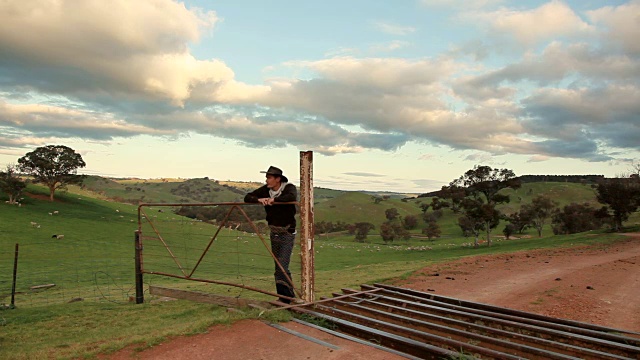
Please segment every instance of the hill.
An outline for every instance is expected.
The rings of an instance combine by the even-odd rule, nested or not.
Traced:
[[[230,185],[206,178],[180,180],[168,179],[149,180],[143,179],[113,179],[95,176],[90,176],[85,179],[82,187],[106,198],[119,202],[135,204],[143,202],[152,203],[186,203],[219,202],[232,202],[241,201],[246,191]]]
[[[192,179],[114,179],[91,176],[84,181],[83,189],[114,201],[135,204],[142,202],[155,203],[241,202],[246,192],[259,187],[263,183],[251,182],[219,181],[206,178]],[[318,187],[314,189],[314,207],[316,221],[325,221],[350,223],[369,222],[378,225],[385,221],[385,209],[396,208],[401,216],[414,215],[419,216],[423,213],[420,208],[421,203],[429,203],[432,196],[406,197],[411,194],[385,192],[346,191]],[[550,178],[528,176],[520,189],[515,190],[509,189],[501,191],[511,197],[510,203],[501,205],[500,210],[508,214],[517,211],[522,204],[530,203],[532,198],[539,194],[547,195],[562,206],[572,202],[598,204],[592,184],[581,177],[551,177],[563,180],[559,182],[533,180],[544,180]],[[452,230],[457,227],[457,215],[445,210],[443,223],[451,223]]]

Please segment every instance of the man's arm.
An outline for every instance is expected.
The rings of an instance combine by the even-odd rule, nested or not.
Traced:
[[[265,185],[245,195],[244,202],[249,203],[257,203],[260,201],[257,199],[268,197],[268,190],[265,195],[265,193],[264,189],[266,189],[266,185]]]
[[[297,190],[294,184],[287,184],[280,195],[273,200],[276,202],[293,202],[297,201]]]

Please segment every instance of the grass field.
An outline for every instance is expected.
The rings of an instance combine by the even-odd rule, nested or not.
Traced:
[[[137,206],[99,199],[95,194],[75,188],[67,194],[56,194],[57,201],[53,203],[37,198],[46,195],[43,188],[30,186],[29,190],[35,197],[26,197],[22,207],[0,203],[0,303],[8,304],[15,242],[20,244],[16,309],[0,310],[0,359],[69,358],[88,357],[134,344],[142,348],[160,342],[168,336],[197,333],[216,323],[227,323],[243,317],[256,317],[256,313],[246,309],[244,314],[226,312],[224,308],[184,301],[152,302],[136,305],[128,300],[134,293],[133,233],[137,228]],[[341,288],[406,276],[430,263],[480,254],[524,251],[531,249],[615,241],[619,236],[601,231],[567,236],[553,236],[548,228],[539,239],[530,232],[518,239],[507,240],[495,239],[494,246],[475,249],[467,245],[471,240],[460,236],[454,213],[446,212],[440,221],[444,236],[435,241],[401,240],[385,245],[373,231],[365,243],[355,243],[352,235],[316,236],[316,296],[327,295]],[[150,223],[155,224],[185,270],[192,269],[217,226],[178,217],[169,211],[152,208],[146,210],[148,220],[142,232],[151,238],[145,241],[145,269],[179,273],[174,260],[157,240]],[[264,288],[272,288],[272,262],[265,254],[264,245],[257,237],[224,228],[212,248],[212,253],[195,273]],[[404,201],[392,198],[375,205],[370,195],[355,192],[337,193],[327,191],[324,199],[316,205],[316,220],[353,222],[370,221],[377,226],[384,220],[384,209],[396,207],[402,215],[420,214],[419,199]],[[581,202],[593,200],[593,191],[587,186],[576,184],[537,184],[526,184],[514,194],[517,202],[525,202],[537,193],[550,192],[559,203],[571,202],[569,195]],[[222,292],[235,296],[265,299],[265,295],[237,289],[147,275],[144,282],[194,290]],[[31,286],[56,284],[47,290],[32,290]],[[64,239],[51,239],[53,234],[65,234]],[[634,224],[640,221],[635,213],[629,223]],[[294,275],[299,262],[291,266]],[[154,299],[146,293],[146,300]]]

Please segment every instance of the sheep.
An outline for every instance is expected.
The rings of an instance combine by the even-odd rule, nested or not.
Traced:
[[[53,215],[53,213],[49,212],[48,215]]]
[[[55,210],[57,211],[53,211],[53,214],[59,214],[59,211]]]
[[[30,223],[32,227],[36,227],[38,224],[39,223],[35,222],[31,221]]]
[[[63,239],[64,239],[64,235],[62,234],[55,234],[50,238]]]

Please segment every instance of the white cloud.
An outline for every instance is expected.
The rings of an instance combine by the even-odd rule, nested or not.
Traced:
[[[90,112],[56,106],[39,104],[10,104],[0,100],[0,126],[13,128],[21,131],[44,134],[59,137],[79,137],[99,139],[110,139],[115,136],[132,136],[140,134],[161,135],[174,135],[175,133],[128,123],[114,118],[109,114]],[[32,137],[31,142],[35,141]]]
[[[383,43],[372,45],[369,50],[375,53],[380,52],[389,52],[401,49],[409,46],[411,44],[410,43],[406,41],[405,41],[396,40],[385,43]]]
[[[378,22],[374,22],[374,26],[379,30],[385,33],[393,35],[398,35],[402,36],[410,34],[416,31],[416,28],[411,26],[406,26],[388,23],[386,22],[376,21]]]
[[[36,71],[45,77],[32,79],[30,85],[42,91],[62,90],[77,96],[87,93],[108,93],[114,96],[133,96],[145,99],[168,101],[175,106],[181,106],[192,97],[214,101],[242,101],[249,93],[262,91],[262,87],[253,87],[234,81],[234,72],[219,60],[197,60],[189,53],[189,43],[199,41],[203,31],[214,26],[219,19],[213,11],[188,10],[182,3],[165,0],[135,1],[118,0],[103,2],[34,0],[27,2],[0,2],[0,45],[3,49],[0,64],[21,69],[23,73],[13,71],[14,81],[28,81],[30,74]]]
[[[464,17],[472,20],[477,19],[489,24],[492,34],[499,37],[512,38],[524,46],[530,46],[543,41],[547,41],[559,37],[574,36],[594,31],[592,27],[581,19],[566,3],[557,0],[553,0],[534,9],[521,11],[504,8],[489,12],[477,13],[467,13]]]
[[[619,44],[627,52],[634,54],[640,54],[640,25],[640,1],[634,0],[616,7],[610,6],[587,12],[588,17],[597,25],[602,24],[607,28],[605,40],[605,44]]]
[[[530,50],[519,61],[489,69],[475,62],[454,61],[450,56],[412,59],[344,56],[312,61],[292,61],[280,64],[306,76],[271,79],[261,86],[238,82],[232,69],[218,59],[196,60],[188,48],[219,20],[214,12],[203,12],[166,0],[97,2],[41,1],[20,4],[0,2],[0,76],[3,80],[0,96],[0,147],[22,146],[21,137],[33,145],[44,139],[78,137],[98,140],[147,134],[158,136],[178,136],[195,132],[234,140],[253,147],[282,147],[291,145],[328,154],[363,152],[372,148],[390,152],[413,140],[491,154],[517,153],[538,156],[560,156],[603,159],[601,144],[637,148],[639,103],[640,62],[634,55],[637,26],[624,11],[636,11],[637,0],[624,7],[604,8],[590,12],[588,17],[608,31],[607,36],[618,36],[628,53],[608,52],[592,42],[569,43],[552,39],[592,33],[593,29],[565,4],[555,0],[534,9],[522,11],[502,9],[477,15],[494,29],[528,45],[551,41],[540,53]],[[486,57],[484,42],[467,43],[476,57]],[[51,92],[69,102],[45,99],[46,104],[34,104]],[[409,44],[398,40],[385,44],[389,51]],[[383,27],[407,34],[412,28]],[[490,6],[488,1],[472,3],[478,6]],[[21,104],[11,103],[8,93]],[[462,4],[458,0],[440,4]]]

